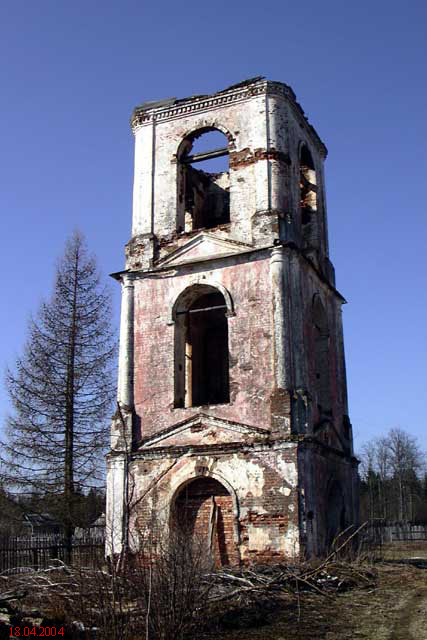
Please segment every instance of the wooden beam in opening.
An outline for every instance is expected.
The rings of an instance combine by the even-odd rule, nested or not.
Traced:
[[[219,309],[226,309],[228,305],[216,305],[218,306],[213,306],[205,308],[182,311],[178,311],[177,310],[176,315],[181,315],[189,313],[196,313],[209,311]]]
[[[211,159],[224,156],[228,154],[228,147],[224,148],[215,149],[210,151],[202,152],[188,156],[184,156],[184,157],[180,159],[181,163],[186,164],[191,164],[204,161],[205,160]]]

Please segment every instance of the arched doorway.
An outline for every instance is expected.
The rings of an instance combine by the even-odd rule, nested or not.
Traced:
[[[208,552],[212,554],[216,566],[233,565],[239,562],[234,535],[234,518],[232,497],[226,488],[218,481],[212,478],[200,477],[189,482],[179,491],[175,500],[174,511],[175,524],[186,536],[196,537],[205,544]]]

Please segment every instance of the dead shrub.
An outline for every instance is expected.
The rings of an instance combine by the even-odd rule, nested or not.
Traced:
[[[208,602],[208,597],[213,585],[206,577],[213,570],[213,562],[205,541],[180,530],[171,533],[168,537],[153,538],[149,535],[145,538],[143,548],[149,550],[148,555],[144,555],[135,570],[135,577],[132,581],[137,588],[139,598],[143,609],[146,613],[146,638],[152,640],[181,640],[188,637],[191,632],[197,625]]]
[[[63,620],[68,629],[80,629],[80,638],[90,637],[96,632],[96,638],[112,640],[127,640],[138,637],[148,640],[181,640],[189,638],[201,617],[212,585],[205,577],[212,571],[212,563],[206,544],[182,532],[175,532],[169,535],[155,536],[150,535],[140,536],[141,544],[138,554],[127,554],[93,568],[81,566],[70,567],[59,561],[47,569],[9,577],[8,587],[18,591],[25,585],[27,595],[22,602],[23,607],[36,607],[52,619]]]

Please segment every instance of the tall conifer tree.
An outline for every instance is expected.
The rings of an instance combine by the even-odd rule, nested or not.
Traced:
[[[104,456],[108,435],[107,421],[114,396],[114,376],[115,342],[111,326],[111,301],[107,288],[101,284],[94,258],[89,255],[82,235],[76,232],[66,244],[65,252],[57,267],[53,293],[49,301],[43,303],[36,317],[30,321],[29,336],[22,355],[17,360],[15,368],[7,371],[6,382],[14,410],[7,420],[6,440],[2,445],[2,478],[6,485],[18,487],[23,491],[52,497],[58,508],[57,514],[62,519],[67,537],[71,540],[74,523],[74,507],[76,495],[83,488],[99,484],[104,470]]]

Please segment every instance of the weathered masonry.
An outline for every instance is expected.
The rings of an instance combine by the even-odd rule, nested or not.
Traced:
[[[352,450],[352,432],[348,414],[341,309],[344,300],[335,287],[334,269],[329,259],[323,164],[327,151],[287,85],[257,77],[213,94],[146,103],[136,108],[131,120],[136,143],[132,236],[126,248],[126,269],[114,276],[122,285],[118,412],[113,418],[108,470],[108,526],[114,551],[120,550],[129,518],[131,546],[137,547],[135,532],[148,527],[164,531],[182,526],[204,537],[219,564],[261,562],[323,552],[337,532],[357,520],[357,463]]]

